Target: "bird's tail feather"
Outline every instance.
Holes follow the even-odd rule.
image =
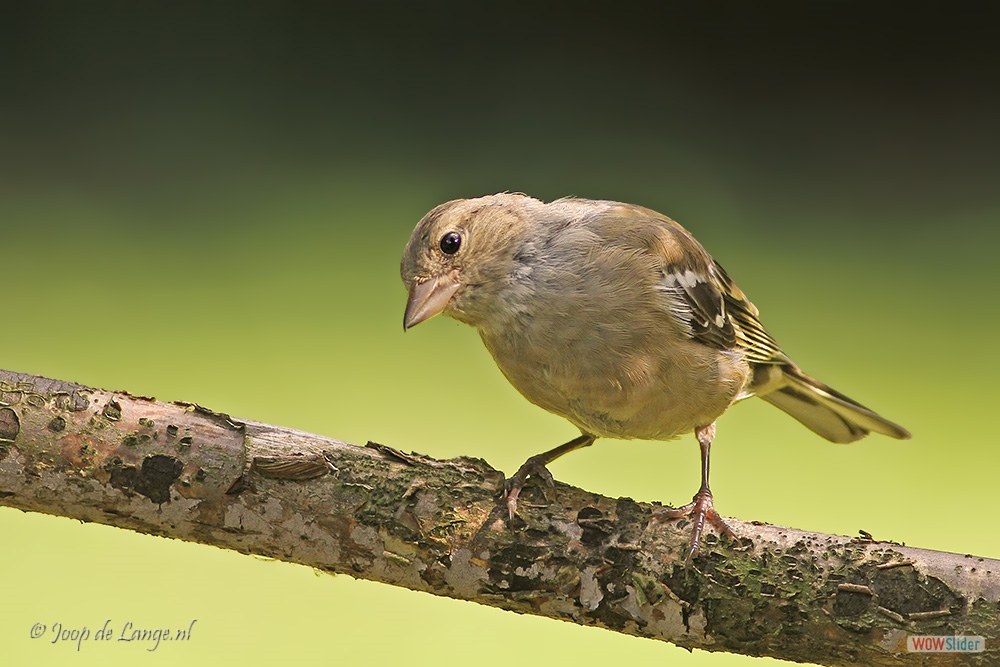
[[[906,429],[886,419],[850,398],[800,371],[795,366],[783,366],[783,383],[776,389],[760,397],[782,410],[816,433],[835,443],[848,443],[863,438],[872,431],[897,439],[908,439],[912,436]]]

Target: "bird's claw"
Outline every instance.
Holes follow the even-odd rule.
[[[685,557],[685,566],[689,565],[694,554],[698,551],[706,520],[720,533],[735,539],[736,534],[714,508],[713,498],[710,490],[702,488],[694,497],[691,503],[678,508],[661,508],[654,513],[654,519],[662,521],[685,517],[692,517],[692,532],[690,544]]]
[[[533,476],[543,479],[548,486],[554,486],[554,478],[545,465],[545,460],[542,455],[530,457],[512,477],[507,480],[505,484],[506,503],[510,520],[515,517],[519,495],[529,476]]]

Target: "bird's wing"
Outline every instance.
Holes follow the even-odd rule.
[[[758,311],[724,270],[690,234],[674,221],[664,218],[657,234],[658,242],[646,248],[655,252],[664,260],[662,264],[663,277],[657,288],[665,298],[670,313],[690,336],[702,343],[720,349],[740,349],[751,363],[782,364],[790,362],[760,322]]]
[[[737,344],[744,352],[750,362],[769,364],[785,364],[791,362],[760,322],[758,309],[749,300],[718,263],[713,260],[710,271],[722,292],[726,310],[736,334]]]

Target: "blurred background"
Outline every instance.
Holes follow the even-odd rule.
[[[358,3],[30,3],[0,7],[0,242],[4,368],[170,400],[190,400],[220,411],[362,443],[370,439],[440,457],[473,454],[512,474],[525,458],[575,436],[573,426],[525,402],[504,380],[472,329],[439,317],[403,335],[398,260],[410,231],[426,210],[449,199],[509,190],[549,199],[570,195],[623,200],[660,210],[690,228],[753,299],[773,335],[805,370],[912,430],[905,444],[876,436],[851,446],[830,445],[760,400],[740,404],[721,419],[713,457],[713,487],[721,514],[844,535],[866,532],[910,545],[1000,558],[998,448],[988,420],[998,396],[996,224],[1000,216],[1000,91],[994,17],[970,5],[867,3],[718,3],[584,13],[574,4]],[[686,651],[656,642],[514,614],[191,544],[0,508],[0,644],[13,663],[133,664],[147,647],[116,643],[72,645],[29,639],[32,624],[176,626],[198,619],[190,643],[159,646],[149,657],[191,664],[286,662],[420,665],[472,659],[482,666],[514,663],[748,665],[773,661]],[[698,483],[698,449],[690,436],[675,443],[602,441],[551,466],[556,478],[606,495],[687,503]]]

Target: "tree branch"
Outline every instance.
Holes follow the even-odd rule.
[[[559,483],[553,488],[530,484],[521,496],[519,516],[511,522],[498,499],[505,477],[482,460],[463,457],[442,461],[373,443],[361,447],[290,429],[231,418],[190,403],[171,403],[0,370],[0,504],[214,545],[525,613],[541,615],[697,648],[829,665],[988,665],[1000,661],[1000,561],[729,520],[740,540],[708,538],[688,570],[682,565],[689,532],[684,522],[651,522],[652,505],[604,497]],[[986,653],[926,654],[907,652],[907,635],[956,635],[986,636]]]

